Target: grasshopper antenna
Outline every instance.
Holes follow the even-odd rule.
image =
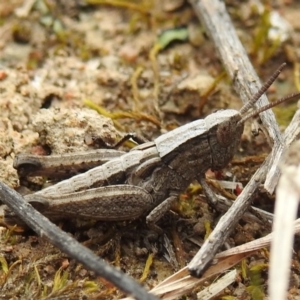
[[[285,97],[279,99],[262,107],[257,110],[250,113],[242,117],[242,118],[238,123],[238,125],[243,123],[250,118],[254,117],[261,113],[262,112],[271,108],[281,103],[292,100],[296,100],[296,99],[300,98],[300,92],[296,93],[294,93]]]
[[[286,65],[286,63],[283,63],[274,73],[267,81],[249,101],[240,109],[240,113],[241,115],[248,111],[257,101],[268,89],[271,85],[277,78],[281,72],[282,70]]]

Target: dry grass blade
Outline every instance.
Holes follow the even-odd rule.
[[[188,275],[188,271],[186,267],[177,272],[166,279],[159,284],[151,290],[149,292],[154,295],[160,297],[160,299],[167,300],[177,299],[181,296],[186,294],[190,292],[195,288],[200,286],[206,281],[213,276],[224,273],[227,270],[237,264],[243,259],[249,255],[254,252],[248,252],[242,253],[221,257],[221,252],[217,264],[211,266],[200,279],[192,277]],[[134,299],[129,297],[121,300]]]
[[[208,300],[215,296],[219,293],[229,285],[234,282],[236,278],[237,272],[236,270],[233,270],[223,276],[215,282],[208,287],[201,291],[202,292],[197,293],[197,299],[206,300]]]
[[[150,291],[153,295],[160,296],[160,299],[168,300],[175,299],[191,291],[202,284],[210,278],[223,273],[235,265],[248,256],[253,254],[260,249],[269,246],[273,237],[272,233],[264,237],[239,246],[233,248],[222,252],[216,255],[214,264],[203,274],[202,278],[198,279],[190,276],[186,266],[160,283]],[[295,233],[300,233],[300,218],[296,222],[292,222]],[[123,298],[123,300],[133,299],[129,297],[127,298]],[[288,250],[292,250],[290,246]],[[280,300],[285,298],[283,296]],[[277,274],[281,272],[277,272]]]
[[[243,259],[252,254],[257,250],[264,247],[270,243],[271,237],[267,238],[266,237],[255,241],[251,242],[241,246],[236,247],[226,251],[219,253],[216,257],[216,263],[211,266],[203,275],[202,278],[195,278],[189,275],[187,267],[183,268],[160,283],[150,291],[153,295],[160,296],[160,300],[161,299],[167,300],[176,299],[181,296],[190,292],[195,288],[198,287],[210,278],[218,275],[223,273],[240,262]],[[123,299],[124,300],[133,299],[128,297]]]
[[[286,298],[286,293],[288,288],[292,255],[292,251],[294,235],[294,221],[296,218],[298,210],[300,195],[300,141],[297,141],[286,154],[285,162],[281,167],[282,174],[277,189],[274,222],[273,228],[274,228],[270,260],[269,292],[271,300],[280,300]]]

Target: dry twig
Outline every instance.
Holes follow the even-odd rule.
[[[0,197],[3,202],[31,228],[40,236],[46,236],[52,244],[84,265],[89,269],[94,271],[98,275],[103,277],[118,287],[125,292],[131,294],[138,299],[146,299],[153,300],[157,298],[150,294],[131,278],[125,274],[109,265],[103,260],[97,256],[89,249],[83,246],[68,234],[63,231],[32,207],[29,203],[25,201],[21,195],[0,181]]]
[[[259,80],[250,62],[245,50],[241,44],[237,36],[223,2],[215,0],[208,0],[198,1],[190,0],[196,13],[213,41],[224,65],[233,82],[234,87],[244,103],[248,101],[250,95],[255,94],[259,87]],[[213,232],[193,259],[189,265],[189,269],[193,275],[200,276],[207,267],[217,252],[220,246],[223,245],[230,233],[249,206],[252,198],[261,182],[265,180],[267,172],[274,164],[274,159],[280,157],[278,150],[282,153],[284,142],[279,130],[279,128],[271,109],[261,114],[262,121],[274,145],[272,152],[254,175],[248,184],[225,215],[220,220]],[[289,136],[292,141],[295,137],[294,133],[289,134],[296,123],[292,122],[286,132],[285,137]],[[267,97],[264,95],[258,103],[258,106],[267,104]]]
[[[269,295],[271,300],[278,300],[285,299],[289,283],[292,254],[293,241],[294,237],[294,220],[296,219],[298,210],[300,195],[300,141],[296,141],[286,153],[284,163],[282,163],[281,168],[282,175],[279,181],[276,193],[276,200],[274,220],[273,226],[274,230],[273,235],[270,259]],[[298,219],[298,224],[300,220]]]

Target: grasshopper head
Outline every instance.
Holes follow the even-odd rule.
[[[239,144],[241,136],[243,132],[245,121],[278,104],[292,99],[296,99],[300,97],[300,93],[294,93],[262,107],[254,110],[249,113],[249,109],[254,108],[254,105],[257,101],[266,91],[279,75],[285,64],[282,64],[256,94],[252,98],[249,102],[246,103],[239,111],[227,110],[219,113],[224,114],[224,118],[220,122],[216,121],[218,118],[218,112],[211,115],[211,122],[215,121],[215,125],[210,132],[209,141],[212,154],[212,170],[221,169],[226,166],[233,156]]]
[[[231,160],[239,145],[241,136],[243,132],[244,127],[244,123],[239,123],[242,117],[238,111],[230,109],[226,110],[222,110],[210,115],[206,119],[211,128],[208,135],[208,139],[211,151],[211,158],[212,162],[211,167],[212,170],[216,170],[224,168]]]

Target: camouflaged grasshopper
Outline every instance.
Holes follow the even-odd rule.
[[[283,64],[253,97],[253,98],[238,111],[233,109],[221,110],[211,114],[205,118],[189,123],[160,136],[151,142],[147,142],[137,146],[127,153],[114,150],[97,150],[104,163],[84,173],[72,177],[31,195],[25,197],[31,204],[35,205],[40,212],[51,219],[64,219],[70,217],[79,217],[107,221],[131,220],[147,214],[146,221],[149,226],[158,231],[162,231],[155,223],[168,211],[181,192],[183,192],[193,180],[198,180],[208,198],[213,203],[217,201],[215,195],[205,181],[205,173],[208,169],[219,170],[225,167],[231,160],[238,147],[243,130],[245,121],[274,106],[287,100],[299,98],[300,93],[293,94],[278,100],[257,110],[249,112],[255,103],[276,79],[284,66]],[[14,167],[26,173],[26,169],[33,173],[40,174],[44,168],[53,166],[55,159],[51,160],[51,156],[46,158],[33,156],[24,154],[17,157],[15,161]],[[68,161],[68,157],[61,156],[57,159],[57,168],[64,168],[64,163]],[[8,223],[17,222],[13,214],[6,210],[6,219]],[[70,163],[70,167],[74,167],[74,163]],[[81,157],[80,162],[85,161]]]

